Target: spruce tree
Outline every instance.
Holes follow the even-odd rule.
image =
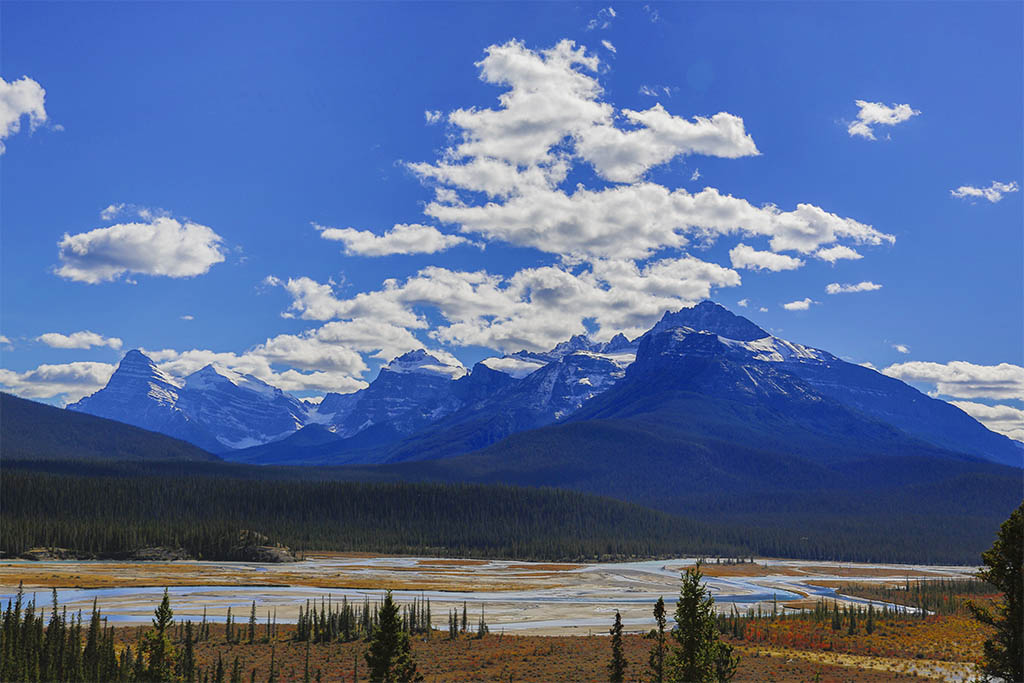
[[[146,634],[144,647],[148,657],[148,665],[146,671],[146,678],[151,681],[174,681],[174,673],[173,668],[175,657],[174,649],[167,631],[173,624],[173,612],[170,607],[168,591],[165,587],[163,598],[155,613],[153,621],[153,628]]]
[[[370,679],[374,681],[402,683],[423,680],[416,670],[416,664],[411,654],[409,636],[402,628],[399,606],[394,603],[390,589],[385,594],[384,600],[378,612],[377,622],[371,637],[369,650],[364,656],[370,671]]]
[[[682,577],[682,585],[675,613],[676,629],[672,634],[675,641],[675,646],[668,663],[669,680],[691,683],[706,683],[714,681],[728,681],[734,676],[738,660],[732,653],[732,647],[720,642],[714,611],[714,601],[707,588],[701,581],[703,577],[699,562],[696,567],[688,569]]]
[[[968,602],[970,610],[977,620],[995,629],[995,634],[984,642],[984,657],[981,669],[984,676],[1000,678],[1007,681],[1024,681],[1024,503],[1022,503],[1001,526],[993,546],[981,555],[985,567],[977,576],[1002,591],[1003,596],[997,600],[991,610]]]
[[[649,657],[649,665],[652,683],[664,683],[664,668],[666,653],[666,612],[664,599],[660,596],[655,605],[653,613],[657,626],[654,632],[655,643],[652,647]]]
[[[608,666],[609,676],[610,683],[621,683],[624,681],[627,662],[623,654],[621,614],[616,610],[614,623],[610,631],[611,636],[612,656]]]

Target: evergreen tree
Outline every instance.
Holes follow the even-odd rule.
[[[255,641],[256,623],[256,604],[254,600],[252,604],[248,627],[248,641],[251,645]]]
[[[610,631],[611,636],[612,656],[608,666],[609,676],[610,683],[621,683],[624,681],[627,662],[623,654],[622,635],[622,627],[621,616],[618,610],[616,610],[614,623]]]
[[[675,613],[676,629],[672,634],[676,644],[668,663],[669,680],[691,683],[705,683],[713,681],[728,681],[733,677],[739,659],[732,655],[732,647],[720,642],[714,612],[714,601],[707,588],[701,581],[703,577],[699,562],[696,567],[688,569],[682,577],[682,585]]]
[[[371,637],[369,650],[364,656],[370,671],[370,681],[387,683],[423,680],[416,670],[416,664],[411,654],[409,636],[402,628],[399,607],[393,601],[391,591],[385,593],[384,601],[378,612],[377,622]]]
[[[179,675],[185,683],[193,683],[195,679],[195,663],[193,643],[193,630],[191,620],[186,620],[184,631],[184,645],[179,663]]]
[[[969,602],[970,610],[978,621],[995,628],[995,635],[984,642],[984,660],[980,670],[986,678],[994,677],[1009,681],[1024,681],[1024,503],[1022,503],[1001,526],[993,546],[981,555],[985,568],[978,573],[980,578],[999,589],[1003,594],[990,610]]]
[[[149,681],[174,681],[174,673],[173,668],[175,657],[175,649],[172,644],[167,630],[173,625],[173,613],[170,606],[168,592],[165,587],[163,598],[155,613],[153,621],[153,627],[147,634],[143,645],[148,657],[148,664],[145,676]]]
[[[651,650],[649,657],[649,665],[652,683],[664,683],[664,668],[666,653],[666,612],[664,599],[660,596],[655,605],[653,613],[657,626],[654,632],[655,643]]]

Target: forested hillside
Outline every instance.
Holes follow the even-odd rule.
[[[5,554],[18,554],[33,546],[53,546],[100,554],[114,554],[151,546],[182,546],[198,558],[225,558],[240,529],[254,530],[295,549],[376,551],[386,553],[572,560],[699,553],[736,554],[744,549],[725,541],[717,532],[679,517],[622,502],[575,492],[502,486],[249,479],[226,476],[172,475],[56,474],[5,466],[0,474],[0,543]],[[72,470],[96,474],[79,463]]]
[[[6,393],[0,393],[0,446],[4,460],[22,459],[33,460],[161,460],[220,461],[218,457],[190,443],[116,421],[66,410],[19,398]]]

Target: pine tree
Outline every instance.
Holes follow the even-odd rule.
[[[682,585],[675,613],[676,629],[672,634],[676,643],[668,663],[669,680],[691,683],[703,683],[713,681],[729,681],[735,674],[738,658],[733,656],[731,647],[719,641],[719,635],[714,614],[714,601],[705,585],[701,583],[702,576],[699,562],[696,567],[688,569],[682,577]]]
[[[622,683],[624,680],[627,663],[623,653],[622,636],[622,628],[621,616],[618,610],[616,610],[614,623],[610,631],[611,636],[612,656],[608,666],[609,676],[610,683]]]
[[[657,627],[654,633],[655,643],[651,650],[649,657],[649,665],[652,683],[664,683],[664,668],[666,653],[666,612],[664,599],[660,597],[655,604],[653,612]]]
[[[252,604],[248,627],[248,641],[251,645],[255,641],[256,625],[256,604],[254,600]]]
[[[993,546],[981,555],[985,567],[977,574],[980,578],[999,589],[1003,594],[990,610],[969,602],[969,609],[977,620],[995,629],[995,634],[984,642],[984,659],[981,668],[985,677],[995,677],[1010,681],[1024,681],[1024,568],[1024,503],[1022,503],[1001,526]]]
[[[461,632],[464,633],[467,631],[468,622],[467,615],[467,606],[465,600],[464,602],[462,611],[461,626]]]
[[[371,637],[369,650],[364,656],[370,671],[370,680],[389,683],[396,682],[418,681],[423,679],[416,671],[416,664],[411,654],[409,635],[402,630],[399,606],[394,603],[390,589],[385,594],[384,600],[378,612],[378,618]]]

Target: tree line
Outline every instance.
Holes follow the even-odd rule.
[[[98,556],[119,557],[145,547],[164,546],[186,549],[196,559],[236,560],[239,530],[255,530],[295,550],[375,551],[384,553],[550,560],[602,560],[701,553],[725,555],[746,555],[746,549],[720,540],[714,528],[648,508],[578,492],[493,485],[421,483],[373,483],[296,480],[261,480],[200,476],[84,476],[6,468],[0,471],[0,551],[15,556],[35,547],[58,547]]]

